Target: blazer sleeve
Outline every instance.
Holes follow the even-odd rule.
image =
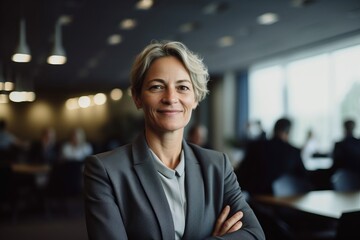
[[[259,222],[253,211],[250,207],[246,201],[243,193],[242,193],[232,166],[226,154],[223,154],[224,160],[224,187],[223,206],[230,205],[231,211],[229,216],[231,216],[238,211],[242,211],[244,215],[241,220],[243,224],[242,228],[235,232],[225,235],[221,237],[213,237],[208,239],[228,239],[255,240],[260,240],[265,239],[265,235]]]
[[[113,192],[112,185],[102,161],[96,156],[90,156],[85,160],[84,179],[84,189],[85,213],[87,229],[89,240],[124,240],[128,239],[120,212],[115,200]]]

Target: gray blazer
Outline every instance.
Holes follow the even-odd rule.
[[[112,151],[92,156],[86,159],[84,174],[84,190],[86,221],[89,239],[93,240],[156,239],[171,240],[175,238],[175,232],[171,212],[163,189],[146,142],[144,135],[140,135],[133,143],[118,148]],[[185,229],[183,239],[193,240],[208,239],[265,239],[262,229],[255,215],[245,200],[227,156],[222,153],[211,150],[207,150],[187,143],[183,140],[183,148],[185,156],[185,182],[187,202],[187,211]],[[243,226],[239,231],[218,238],[211,237],[212,231],[218,216],[226,204],[230,204],[233,213],[239,210],[244,211]]]

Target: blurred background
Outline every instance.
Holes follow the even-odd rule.
[[[256,138],[262,130],[266,139],[272,138],[275,121],[282,117],[291,119],[292,127],[288,142],[301,150],[312,140],[311,156],[302,159],[307,170],[313,173],[319,170],[330,169],[333,163],[332,154],[335,143],[344,137],[343,121],[350,119],[360,124],[360,0],[280,0],[270,1],[252,0],[126,0],[122,1],[70,0],[0,0],[0,116],[3,134],[11,144],[11,149],[2,148],[0,139],[1,184],[0,235],[0,239],[87,239],[81,197],[81,181],[78,173],[82,171],[82,160],[87,155],[102,152],[130,142],[141,131],[143,124],[142,113],[136,109],[129,93],[129,72],[136,53],[153,40],[176,40],[184,43],[203,58],[210,71],[209,95],[194,112],[189,126],[200,125],[206,129],[206,146],[228,153],[236,170],[246,154],[247,143]],[[322,180],[316,175],[317,190],[331,190],[328,174],[321,174]],[[355,127],[353,136],[360,137],[360,127]],[[314,163],[312,158],[314,154],[320,159]],[[57,162],[70,162],[66,167]]]

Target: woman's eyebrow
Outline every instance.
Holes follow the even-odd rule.
[[[152,79],[148,81],[147,84],[150,84],[154,82],[163,83],[165,83],[165,81],[161,79]]]
[[[152,79],[147,82],[147,84],[150,84],[155,82],[165,84],[166,82],[165,80],[161,79],[154,78],[156,79]],[[192,84],[192,82],[188,79],[179,79],[181,80],[176,80],[176,84],[187,83]]]
[[[191,85],[192,82],[190,80],[186,79],[180,79],[182,80],[177,80],[176,83],[190,83]]]

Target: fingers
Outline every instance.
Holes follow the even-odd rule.
[[[230,206],[226,205],[228,206],[225,206],[218,218],[216,222],[215,228],[213,232],[213,236],[221,236],[227,233],[230,233],[239,230],[242,226],[242,222],[240,221],[243,216],[243,214],[240,210],[228,219],[227,218],[230,212]]]
[[[243,213],[240,211],[236,213],[223,223],[223,224],[220,230],[220,235],[224,235],[224,234],[236,231],[240,229],[242,225],[242,222],[240,221],[243,216]]]
[[[223,224],[226,220],[228,216],[228,215],[230,212],[230,206],[228,205],[226,205],[224,209],[222,211],[216,222],[215,228],[213,232],[214,237],[215,236],[218,236]]]
[[[240,221],[238,221],[226,232],[229,233],[234,232],[238,230],[242,227],[243,223],[242,225],[242,221],[238,220]]]

